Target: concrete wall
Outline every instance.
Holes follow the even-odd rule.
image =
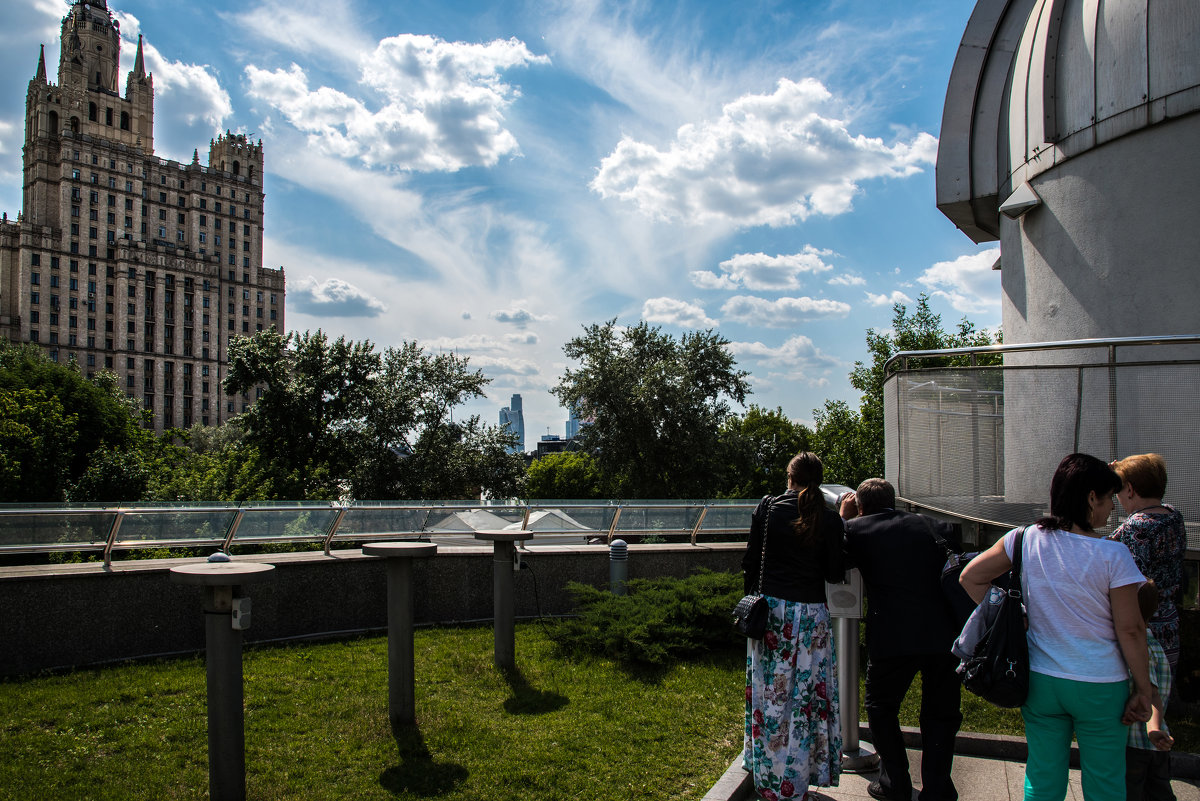
[[[1044,203],[1017,220],[1001,217],[1003,330],[1006,344],[1093,338],[1176,335],[1199,333],[1196,253],[1200,251],[1200,207],[1195,188],[1200,182],[1200,114],[1190,114],[1109,142],[1051,167],[1030,182]],[[1108,371],[1088,371],[1081,389],[1085,402],[1078,449],[1109,459],[1144,451],[1195,453],[1194,428],[1180,422],[1196,415],[1191,373],[1173,370],[1160,379],[1121,373],[1124,384],[1113,389],[1119,415],[1117,431],[1110,431]],[[1009,373],[1005,383],[1005,490],[1010,502],[1047,499],[1049,480],[1058,461],[1073,449],[1076,420],[1077,375],[1067,373]],[[1006,355],[1005,366],[1034,365],[1051,358],[1063,363],[1094,363],[1108,356],[1101,350]],[[1123,348],[1119,360],[1197,359],[1196,347]],[[1174,500],[1195,496],[1200,487],[1194,478],[1188,486],[1175,479],[1194,474],[1181,457],[1169,462]]]
[[[72,668],[146,656],[198,652],[205,646],[201,588],[171,582],[169,568],[195,560],[154,560],[114,563],[108,571],[98,564],[0,568],[0,676],[7,677],[49,669]],[[252,628],[244,633],[245,643],[335,635],[386,627],[385,563],[352,550],[326,555],[319,553],[277,554],[239,559],[275,564],[274,580],[245,588],[253,603]],[[488,547],[440,548],[437,556],[414,564],[417,624],[489,620],[492,616],[492,548]],[[572,600],[564,588],[570,580],[607,588],[610,575],[607,546],[533,546],[522,553],[529,568],[515,577],[518,618],[570,613]],[[694,545],[631,545],[628,566],[630,579],[686,575],[701,567],[716,571],[739,571],[744,543]]]

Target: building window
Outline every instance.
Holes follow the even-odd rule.
[[[37,305],[40,303],[40,299],[39,292],[34,291],[30,293],[30,299],[31,305]]]

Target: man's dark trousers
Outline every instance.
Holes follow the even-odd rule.
[[[941,573],[947,555],[931,534],[932,521],[915,514],[889,510],[849,520],[845,526],[848,553],[863,575],[867,599],[866,636],[869,657],[867,678],[866,709],[875,747],[883,765],[879,782],[890,797],[907,801],[912,797],[907,758],[897,717],[900,704],[916,673],[922,673],[922,697],[921,724],[923,743],[921,801],[956,801],[958,796],[950,777],[954,737],[961,722],[958,680],[950,648],[961,627],[954,618],[941,588]],[[956,534],[947,527],[940,527],[941,536],[954,543]]]
[[[948,654],[910,655],[868,660],[865,707],[874,746],[881,762],[879,782],[889,797],[895,799],[911,799],[912,789],[907,752],[902,737],[898,714],[901,703],[917,672],[922,673],[922,697],[920,713],[920,726],[922,738],[922,782],[921,801],[954,801],[959,796],[950,777],[955,738],[962,721],[960,709],[960,685],[955,670],[958,660]]]

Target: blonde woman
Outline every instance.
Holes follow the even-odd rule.
[[[1130,456],[1111,464],[1123,483],[1116,496],[1128,517],[1110,536],[1128,547],[1140,571],[1155,583],[1160,595],[1159,607],[1149,626],[1154,636],[1162,646],[1171,668],[1172,679],[1176,677],[1181,646],[1179,604],[1182,600],[1184,581],[1183,571],[1187,537],[1182,514],[1171,505],[1162,503],[1167,483],[1166,463],[1160,455],[1151,453]]]

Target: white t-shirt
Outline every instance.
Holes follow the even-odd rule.
[[[1109,595],[1109,589],[1146,582],[1127,547],[1119,542],[1030,525],[1024,535],[1021,583],[1029,619],[1028,638],[1031,670],[1045,675],[1086,682],[1113,682],[1128,679],[1128,671],[1116,638]],[[1004,535],[1004,547],[1011,560],[1017,528]]]

